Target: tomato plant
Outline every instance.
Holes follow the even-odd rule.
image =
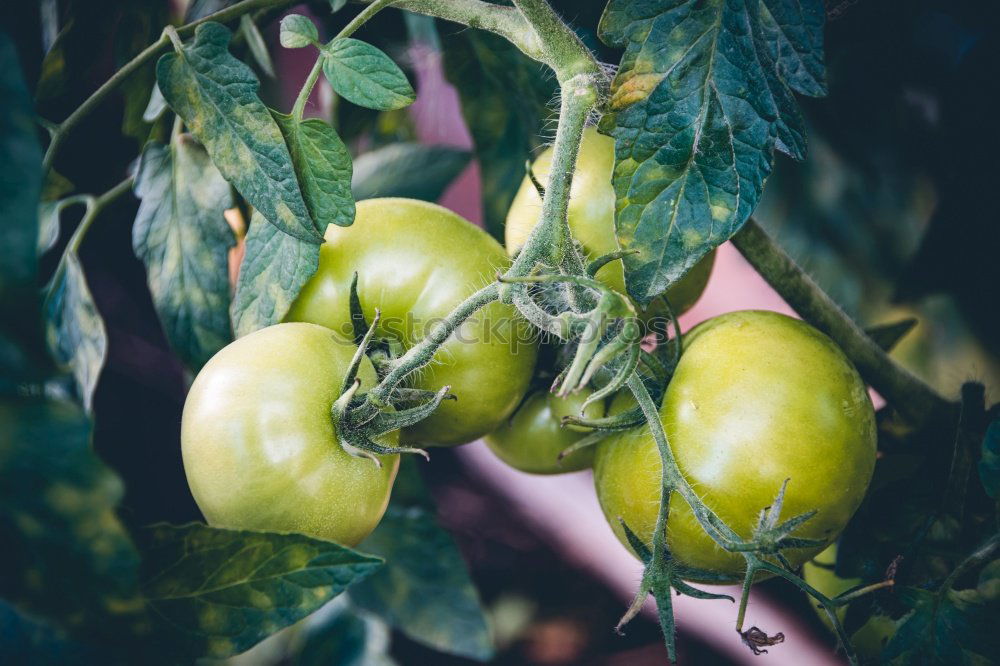
[[[279,324],[257,331],[232,343],[216,354],[197,376],[185,403],[181,439],[186,475],[196,502],[210,524],[228,528],[301,533],[354,547],[372,531],[385,510],[398,464],[398,455],[383,456],[379,467],[350,454],[341,446],[330,415],[355,351],[321,326],[306,324]],[[369,360],[363,359],[357,375],[362,387],[374,385],[377,376]],[[394,446],[398,433],[390,434],[383,445]]]
[[[699,660],[701,643],[744,657],[794,641],[823,641],[852,664],[872,655],[887,663],[981,663],[1000,655],[1000,532],[1000,407],[991,404],[1000,361],[998,229],[987,205],[999,146],[987,82],[1000,76],[997,18],[981,3],[734,2],[599,0],[309,0],[49,1],[13,4],[0,20],[0,535],[6,551],[0,586],[0,663],[192,663],[238,656],[259,663],[436,663],[448,656],[506,663],[553,661],[552,634],[569,664],[643,646],[599,630],[600,585],[572,563],[642,570],[603,571],[605,581],[639,580],[619,631],[654,598],[667,659]],[[516,468],[547,474],[594,465],[597,498],[581,477],[526,479],[495,466],[478,475],[482,445],[430,454],[420,446],[456,446],[484,436],[497,455]],[[557,553],[601,543],[576,513],[598,505],[625,549],[596,553]],[[836,638],[796,634],[782,625],[792,604],[816,607]],[[675,596],[734,601],[713,606],[718,623],[675,625]],[[746,613],[754,585],[769,577],[774,619],[755,627]],[[543,490],[530,502],[510,495],[521,482]],[[742,582],[738,596],[693,584]],[[682,332],[699,312],[725,313]],[[788,306],[802,319],[752,309]]]
[[[593,461],[593,448],[589,447],[570,453],[564,457],[559,456],[585,436],[579,427],[564,426],[562,418],[582,413],[588,418],[598,418],[604,416],[604,406],[601,402],[584,405],[591,392],[583,391],[564,398],[559,398],[548,393],[536,392],[528,396],[514,414],[499,428],[486,436],[485,441],[493,452],[507,464],[521,471],[538,474],[554,474],[580,470],[591,466]]]
[[[353,276],[357,273],[356,292],[364,316],[371,322],[377,310],[381,315],[376,335],[403,353],[425,337],[456,305],[489,281],[505,263],[502,247],[483,231],[442,207],[422,201],[399,199],[372,199],[359,202],[353,226],[328,228],[316,273],[306,284],[287,315],[287,320],[314,322],[339,332],[345,340],[352,336],[350,299]],[[464,444],[494,429],[513,412],[528,387],[536,357],[536,340],[526,323],[508,306],[494,302],[466,321],[458,332],[440,347],[428,368],[410,383],[416,389],[436,391],[447,385],[457,400],[444,402],[433,414],[403,432],[404,439],[431,444]],[[452,256],[452,261],[442,262],[443,256]]]
[[[598,133],[595,127],[584,130],[568,205],[568,225],[575,239],[580,242],[584,253],[591,258],[597,258],[619,249],[614,226],[616,196],[612,183],[612,174],[615,161],[613,140]],[[542,189],[549,181],[552,166],[553,150],[549,147],[532,162],[529,175],[525,176],[512,202],[504,228],[506,249],[513,255],[522,249],[540,218],[542,197],[532,177]],[[712,250],[664,293],[671,307],[678,316],[690,309],[702,294],[710,276],[715,254]],[[625,292],[625,274],[621,262],[610,262],[596,271],[596,277],[616,291]],[[664,316],[660,301],[654,301],[648,316]]]
[[[787,516],[816,513],[794,534],[798,537],[818,541],[820,545],[784,551],[784,556],[795,569],[838,536],[862,500],[874,468],[876,438],[874,414],[862,380],[835,344],[806,323],[772,312],[748,311],[725,314],[702,323],[685,336],[685,347],[658,414],[682,475],[710,509],[745,539],[753,538],[760,512],[771,505],[784,487],[782,513]],[[627,545],[620,519],[645,541],[650,543],[657,518],[662,475],[656,443],[641,429],[615,436],[601,444],[595,465],[595,483],[602,508],[620,540]],[[694,573],[690,579],[711,582],[718,576],[741,579],[745,568],[742,556],[721,549],[700,526],[691,509],[680,497],[672,498],[667,532],[669,553],[682,565],[709,575]]]

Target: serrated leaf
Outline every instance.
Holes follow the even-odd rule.
[[[825,10],[822,0],[760,0],[760,17],[764,38],[781,79],[793,89],[805,95],[819,97],[827,94],[825,66],[823,58],[823,33]]]
[[[886,351],[891,351],[896,345],[901,340],[919,324],[919,320],[913,317],[908,317],[898,321],[873,326],[865,328],[865,333],[881,348]]]
[[[318,266],[320,249],[318,245],[303,241],[283,233],[269,224],[256,210],[251,219],[246,240],[245,254],[242,262],[230,313],[234,331],[237,338],[264,327],[281,322],[304,284],[315,272]]]
[[[991,498],[1000,500],[1000,420],[994,420],[987,429],[982,444],[982,454],[978,466],[979,477],[986,492]]]
[[[382,565],[382,560],[329,542],[298,535],[216,529],[198,523],[181,526],[157,525],[143,534],[140,545],[143,556],[141,587],[156,623],[155,632],[161,645],[189,656],[225,657],[242,652],[269,635],[309,615],[350,586],[371,574]]]
[[[275,74],[273,63],[266,43],[257,26],[253,20],[249,15],[245,14],[240,17],[240,30],[253,57],[259,68],[269,77],[274,78]]]
[[[503,239],[503,226],[511,203],[525,175],[525,164],[541,141],[542,127],[553,111],[547,104],[555,93],[556,83],[553,77],[546,76],[538,63],[530,59],[501,37],[480,31],[463,30],[444,34],[444,59],[447,78],[459,91],[463,117],[470,130],[482,176],[484,219],[487,230],[497,238]]]
[[[354,175],[352,189],[357,200],[378,197],[404,197],[434,202],[464,169],[472,156],[466,151],[447,146],[433,146],[411,143],[396,143],[359,155],[354,162]]]
[[[123,494],[122,482],[95,456],[90,446],[91,425],[81,410],[71,403],[45,399],[6,399],[0,402],[0,543],[4,543],[4,575],[0,577],[0,595],[31,613],[51,619],[68,628],[78,630],[101,614],[139,608],[137,582],[138,556],[114,511]],[[91,631],[101,631],[99,626],[90,626]]]
[[[143,151],[134,186],[136,196],[141,200],[132,231],[134,252],[146,267],[148,285],[162,326],[173,348],[188,366],[198,369],[232,339],[229,315],[228,251],[235,243],[235,238],[222,213],[233,205],[230,186],[215,167],[202,146],[189,135],[179,135],[170,147],[150,142]]]
[[[282,231],[302,240],[321,243],[322,236],[309,214],[296,179],[291,157],[277,125],[257,95],[259,83],[252,70],[227,52],[230,31],[218,23],[208,22],[197,27],[193,43],[184,47],[181,53],[169,53],[161,57],[157,65],[157,80],[161,91],[170,106],[207,150],[217,168],[251,205]]]
[[[315,24],[307,17],[297,14],[289,14],[282,19],[280,23],[279,41],[283,47],[292,49],[305,47],[318,41],[319,37]]]
[[[912,610],[902,621],[896,633],[883,650],[882,658],[885,663],[902,658],[902,663],[941,664],[975,663],[977,657],[991,659],[1000,653],[1000,636],[995,628],[1000,625],[1000,612],[986,604],[976,590],[948,590],[940,598],[932,591],[909,587],[898,592],[900,602]]]
[[[347,100],[357,105],[376,110],[390,110],[406,107],[415,100],[415,93],[405,75],[390,57],[373,45],[351,38],[340,38],[333,41],[323,49],[323,71],[334,90]]]
[[[351,226],[355,215],[354,199],[351,192],[351,184],[353,167],[350,153],[333,128],[321,119],[309,119],[296,121],[293,117],[271,110],[273,115],[283,135],[292,158],[303,196],[312,217],[320,229],[325,229],[331,223],[341,226]]]
[[[395,497],[379,525],[360,547],[367,552],[372,552],[385,558],[387,566],[351,591],[350,596],[355,603],[383,618],[415,641],[444,652],[482,661],[490,659],[495,651],[477,593],[469,577],[466,566],[451,536],[440,527],[422,496],[426,491],[412,486],[422,484],[414,467],[406,474],[401,464],[401,473],[409,486],[407,503]]]
[[[107,347],[107,334],[103,322],[91,295],[81,264],[75,252],[67,249],[47,289],[43,309],[46,325],[46,339],[50,352],[57,363],[71,371],[75,379],[79,397],[87,412],[91,411],[94,390],[106,357]]]
[[[617,197],[616,230],[622,248],[638,251],[625,257],[627,289],[644,306],[686,273],[700,258],[726,240],[742,226],[756,205],[773,164],[775,147],[799,159],[805,152],[805,128],[788,84],[780,75],[791,68],[783,51],[779,63],[772,58],[759,0],[611,0],[600,22],[600,34],[607,43],[626,48],[600,128],[616,138],[616,158],[613,182]],[[783,20],[793,14],[777,1],[768,4],[772,18]],[[794,36],[794,46],[814,50],[819,47],[802,35]]]

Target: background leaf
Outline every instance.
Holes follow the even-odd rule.
[[[265,220],[256,210],[251,219],[246,239],[246,246],[231,310],[231,317],[235,334],[239,337],[282,320],[304,284],[315,272],[318,266],[320,249],[318,245],[303,241],[283,233]]]
[[[41,188],[41,152],[37,139],[33,107],[22,74],[15,47],[5,33],[0,32],[0,124],[0,244],[3,248],[3,258],[0,262],[0,376],[27,376],[30,362],[23,352],[38,333],[37,275],[38,211]]]
[[[486,228],[495,237],[503,239],[503,227],[510,204],[525,175],[525,165],[533,150],[545,142],[543,127],[553,116],[552,110],[546,106],[556,91],[556,81],[546,74],[542,65],[530,59],[501,37],[480,31],[464,31],[444,33],[444,59],[447,78],[458,89],[464,119],[471,132],[482,176],[482,195]]]
[[[225,657],[244,651],[270,634],[307,616],[354,583],[368,576],[381,565],[381,560],[332,543],[296,534],[282,534],[218,529],[199,524],[182,526],[156,525],[144,533],[140,542],[143,559],[141,587],[155,618],[158,639],[163,647],[191,656]]]
[[[324,50],[323,72],[334,90],[348,101],[363,107],[379,110],[399,109],[409,105],[415,100],[415,94],[406,77],[389,56],[371,44],[350,38],[341,38],[333,41]]]
[[[0,595],[27,611],[54,620],[65,627],[80,630],[86,621],[88,633],[101,632],[100,618],[110,611],[138,607],[137,588],[138,557],[114,510],[124,492],[121,482],[95,455],[90,446],[90,424],[82,411],[71,403],[40,399],[6,399],[0,402],[0,540],[4,545],[5,574],[0,579]]]
[[[308,620],[308,626],[304,628],[301,647],[291,662],[297,666],[327,666],[333,664],[340,666],[392,666],[396,663],[389,655],[390,631],[386,624],[371,614],[354,608],[345,597],[341,597],[328,604]]]
[[[905,588],[899,591],[901,602],[912,609],[884,650],[881,658],[887,662],[901,658],[901,663],[924,664],[956,664],[989,663],[1000,651],[1000,636],[996,631],[1000,618],[1000,612],[986,604],[976,590],[947,590],[940,596],[931,591],[914,588]]]
[[[616,161],[613,181],[617,197],[616,230],[622,248],[639,251],[625,258],[627,289],[643,306],[677,280],[705,254],[729,238],[744,223],[756,205],[772,166],[775,147],[798,159],[805,155],[805,128],[789,86],[811,94],[817,90],[795,66],[805,54],[821,60],[817,28],[803,23],[785,0],[771,2],[767,30],[759,0],[651,0],[644,2],[611,0],[601,20],[600,31],[605,42],[626,48],[600,128],[616,138]],[[819,0],[806,0],[807,16],[824,13]],[[767,45],[782,38],[795,49]],[[785,82],[781,75],[795,77]]]
[[[273,63],[270,56],[267,45],[257,26],[248,14],[243,14],[240,19],[240,31],[254,59],[261,71],[268,76],[273,78],[275,74]]]
[[[78,255],[71,249],[67,249],[53,278],[48,286],[44,306],[44,314],[46,322],[46,337],[51,354],[58,364],[69,369],[75,378],[80,399],[88,413],[92,408],[93,394],[107,354],[107,332],[90,291]]]
[[[281,45],[286,48],[302,48],[318,41],[319,37],[315,24],[307,17],[297,14],[290,14],[281,19],[279,38]]]
[[[321,119],[296,120],[291,116],[272,111],[288,147],[308,210],[319,228],[323,230],[331,223],[341,226],[352,225],[355,214],[354,199],[351,193],[352,165],[350,154],[334,129]]]
[[[157,80],[163,96],[207,150],[218,169],[249,203],[285,233],[307,241],[322,243],[322,236],[309,214],[298,185],[290,155],[275,121],[257,95],[259,83],[252,71],[227,51],[231,32],[220,24],[209,22],[197,27],[193,44],[184,47],[183,54],[167,53],[157,63]]]
[[[150,142],[144,149],[134,185],[135,193],[142,201],[137,213],[132,233],[134,250],[146,267],[147,280],[160,321],[172,346],[187,365],[197,369],[232,339],[229,315],[228,251],[236,242],[222,212],[234,205],[229,185],[212,163],[203,147],[189,135],[179,135],[170,147]]]
[[[991,498],[1000,500],[1000,419],[996,419],[989,425],[982,443],[982,457],[978,464],[979,475],[984,489]]]
[[[351,599],[360,606],[378,615],[416,641],[441,651],[483,661],[490,659],[495,651],[477,593],[469,577],[466,566],[451,536],[438,525],[414,465],[411,459],[408,465],[401,465],[399,482],[403,492],[395,496],[378,527],[362,544],[361,548],[386,558],[385,567],[350,592]]]
[[[465,169],[471,155],[466,151],[447,146],[434,146],[412,143],[395,143],[357,156],[354,165],[354,175],[352,189],[357,200],[379,197],[408,197],[433,202],[440,198],[447,186]]]

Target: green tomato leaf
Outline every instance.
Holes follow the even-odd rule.
[[[79,397],[87,411],[91,412],[93,395],[107,353],[107,335],[104,324],[91,295],[81,264],[76,253],[68,249],[64,254],[53,278],[47,287],[43,311],[46,323],[46,338],[50,352],[57,363],[71,371],[75,379]]]
[[[95,615],[141,608],[138,596],[138,556],[114,511],[123,494],[122,482],[96,457],[90,446],[90,423],[81,410],[69,402],[39,399],[5,399],[0,402],[0,541],[3,545],[4,575],[0,577],[0,595],[32,614],[49,618],[65,627],[81,632],[88,621],[88,633],[103,631],[99,623],[94,623]]]
[[[211,161],[204,148],[189,135],[179,135],[170,147],[150,142],[143,151],[134,186],[136,195],[141,201],[133,227],[133,249],[146,268],[148,285],[161,323],[171,345],[185,363],[196,370],[232,339],[228,311],[230,298],[228,274],[228,251],[236,241],[222,213],[233,205],[230,187]]]
[[[759,0],[611,0],[600,22],[600,34],[607,43],[626,48],[600,128],[615,137],[616,157],[613,182],[617,197],[616,230],[622,249],[637,251],[625,257],[627,291],[644,306],[678,280],[703,256],[736,233],[754,209],[772,167],[775,147],[794,157],[805,156],[805,129],[790,86],[812,93],[784,44],[792,44],[798,58],[809,53],[816,63],[821,59],[818,27],[823,11],[821,0],[804,0],[801,12],[791,7],[792,0],[768,0],[765,13]]]
[[[1000,624],[1000,613],[996,607],[988,605],[975,589],[949,590],[939,596],[936,592],[910,587],[897,591],[899,601],[912,610],[903,619],[895,635],[886,646],[881,655],[884,664],[900,658],[901,663],[928,664],[950,664],[983,663],[982,658],[991,659],[1000,653],[1000,634],[995,630]]]
[[[355,161],[352,189],[357,200],[379,197],[405,197],[434,202],[440,197],[448,186],[462,172],[469,162],[470,154],[466,151],[446,146],[433,146],[411,143],[395,143],[360,155]]]
[[[539,65],[501,37],[480,31],[463,30],[456,33],[444,33],[444,59],[447,78],[459,91],[464,119],[471,132],[476,155],[482,175],[484,219],[487,230],[495,237],[503,240],[503,228],[510,205],[525,175],[525,165],[533,150],[539,146],[544,123],[553,116],[548,104],[557,89],[554,78],[540,75]]]
[[[203,656],[221,658],[242,652],[269,635],[309,615],[350,586],[371,574],[381,566],[382,560],[329,542],[298,535],[217,529],[199,524],[179,526],[157,525],[144,532],[139,546],[143,556],[141,587],[150,608],[158,643],[190,657]]]
[[[389,56],[371,44],[350,38],[340,38],[333,41],[324,48],[323,72],[335,91],[350,102],[368,108],[378,110],[388,110],[406,107],[415,100],[415,94],[406,77]]]
[[[347,0],[328,0],[331,8],[331,13],[335,13],[341,9],[347,4]]]
[[[351,192],[352,164],[350,153],[333,128],[321,119],[296,120],[291,116],[271,111],[286,141],[302,190],[309,212],[321,229],[325,229],[331,223],[341,226],[351,226],[355,215],[354,199]]]
[[[242,262],[231,309],[231,318],[237,338],[259,329],[282,321],[302,287],[315,272],[318,266],[320,249],[318,245],[303,241],[283,233],[266,222],[256,210],[251,219],[246,240],[245,254]]]
[[[142,116],[144,121],[148,123],[155,122],[163,113],[167,107],[167,103],[161,92],[158,84],[154,82],[148,102]]]
[[[1000,420],[994,420],[987,429],[982,444],[982,455],[978,465],[979,476],[986,493],[993,499],[1000,500]]]
[[[451,536],[437,524],[424,489],[413,486],[422,483],[414,467],[408,473],[401,464],[400,475],[405,484],[409,501],[401,501],[395,496],[380,524],[360,547],[386,558],[386,566],[365,582],[351,590],[350,596],[355,603],[381,617],[415,641],[444,652],[482,661],[490,660],[494,653],[491,637],[477,593],[470,579],[464,562]]]
[[[6,329],[9,318],[23,316],[21,309],[27,301],[34,300],[37,279],[38,209],[41,190],[41,151],[38,143],[32,103],[23,78],[15,47],[6,34],[0,33],[0,110],[0,222],[0,244],[3,248],[3,259],[0,263],[0,326]]]
[[[279,41],[283,47],[292,49],[305,47],[318,42],[319,36],[315,24],[307,17],[297,14],[289,14],[282,19],[280,23]]]
[[[395,666],[389,654],[390,630],[386,623],[369,613],[353,607],[343,595],[331,602],[308,619],[301,633],[301,645],[291,662],[298,666]]]
[[[205,147],[220,172],[254,208],[261,211],[267,220],[286,233],[302,240],[321,243],[322,235],[311,218],[299,188],[291,158],[280,131],[268,110],[257,96],[259,82],[251,70],[227,51],[231,32],[219,23],[207,22],[197,28],[193,43],[183,48],[182,52],[163,55],[157,65],[157,80],[161,91],[170,106]]]
[[[64,632],[53,626],[36,618],[25,615],[17,611],[12,605],[0,600],[0,636],[3,642],[0,646],[0,655],[6,664],[57,664],[61,666],[91,666],[96,663],[111,663],[107,656],[101,654],[90,646],[85,646],[70,639]]]
[[[244,38],[249,48],[250,52],[261,71],[271,78],[275,78],[275,73],[273,63],[266,43],[256,24],[249,15],[245,14],[240,19],[240,31]]]
[[[760,18],[762,33],[779,76],[792,89],[805,95],[819,97],[827,95],[825,68],[823,57],[823,33],[825,10],[823,3],[812,0],[790,2],[786,0],[760,0]]]

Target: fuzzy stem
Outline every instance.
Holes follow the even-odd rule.
[[[579,75],[598,77],[603,76],[601,67],[590,51],[577,36],[556,13],[546,0],[512,0],[515,6],[534,29],[542,43],[542,49],[546,56],[545,62],[553,69],[560,83],[565,87],[569,80]]]
[[[457,328],[482,307],[498,299],[499,283],[493,282],[473,294],[455,308],[444,320],[440,322],[418,343],[392,364],[392,368],[386,376],[368,395],[371,402],[377,405],[387,405],[393,392],[407,376],[429,363],[438,349]]]
[[[832,338],[855,364],[863,377],[897,410],[912,423],[920,425],[952,413],[955,406],[918,378],[892,360],[885,351],[868,336],[783,250],[754,220],[750,218],[737,234],[732,237],[732,242],[755,269],[805,320]]]

